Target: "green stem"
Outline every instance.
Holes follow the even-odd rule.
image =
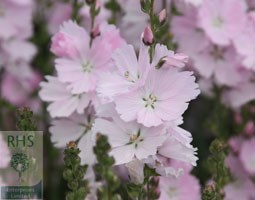
[[[91,22],[90,27],[91,25],[90,30],[91,30],[90,43],[90,48],[92,45],[93,41],[94,37],[93,37],[92,33],[94,29],[95,23],[95,19],[98,13],[97,14],[96,5],[96,1],[94,2],[90,5],[90,12]]]
[[[152,32],[154,36],[154,41],[152,45],[151,45],[149,50],[150,58],[150,62],[152,62],[154,54],[155,46],[155,32],[154,17],[154,0],[151,0],[151,4],[149,16],[150,16],[150,24]]]
[[[151,0],[150,16],[150,22],[152,31],[154,34],[154,0]]]

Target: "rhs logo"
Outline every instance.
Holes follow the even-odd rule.
[[[43,199],[42,191],[43,181],[43,141],[42,132],[29,131],[25,132],[19,131],[13,132],[0,132],[5,140],[9,150],[10,157],[10,161],[8,166],[6,169],[0,170],[0,180],[4,181],[0,182],[0,199]]]
[[[27,155],[23,153],[17,153],[12,156],[11,162],[11,166],[13,169],[19,173],[19,179],[20,183],[22,181],[21,177],[23,172],[25,172],[29,167],[29,160]]]

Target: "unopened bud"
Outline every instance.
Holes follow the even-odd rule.
[[[100,9],[102,4],[101,1],[102,0],[96,0],[96,7],[95,5],[96,10]]]
[[[77,147],[77,146],[76,142],[72,141],[71,140],[68,144],[67,142],[67,148],[70,149],[76,149]]]
[[[150,26],[147,26],[144,31],[143,36],[143,40],[144,44],[148,45],[149,46],[153,44],[154,42],[154,38],[153,33]]]
[[[100,35],[100,30],[99,25],[96,25],[93,29],[91,33],[91,37],[94,38]]]
[[[166,14],[167,16],[166,9],[164,9],[159,13],[158,18],[159,16],[159,20],[161,24],[165,23],[166,19]]]

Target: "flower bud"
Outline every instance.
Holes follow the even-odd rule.
[[[159,14],[158,16],[159,18],[160,23],[163,24],[165,23],[166,19],[166,9],[163,9]]]
[[[143,40],[144,44],[149,46],[153,44],[154,42],[154,37],[150,26],[147,26],[144,31],[143,34]]]
[[[91,37],[94,38],[100,35],[100,30],[99,25],[96,25],[93,29],[91,33]]]
[[[96,7],[95,5],[96,10],[100,9],[102,5],[101,0],[96,0]]]

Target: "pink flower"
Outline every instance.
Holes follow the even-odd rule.
[[[9,148],[8,147],[6,142],[3,137],[1,133],[0,134],[0,148],[1,146],[0,156],[1,160],[0,158],[0,168],[4,168],[8,167],[8,166],[10,162],[11,157]],[[1,177],[0,179],[0,184],[1,182]]]
[[[230,106],[231,107],[236,109],[239,108],[245,104],[255,99],[255,94],[254,92],[255,88],[255,84],[250,82],[248,82],[239,85],[232,89],[225,91],[222,98],[225,104]]]
[[[250,73],[240,67],[240,59],[233,48],[215,48],[211,46],[211,47],[206,48],[203,52],[197,52],[197,54],[193,56],[194,66],[194,68],[198,71],[201,76],[207,79],[212,78],[217,85],[224,86],[235,86],[240,83],[248,79]]]
[[[154,40],[154,37],[150,26],[147,26],[144,31],[143,34],[143,41],[146,45],[150,45],[153,44]]]
[[[48,82],[43,82],[40,84],[41,88],[39,95],[43,101],[50,102],[50,104],[47,109],[50,113],[53,118],[56,117],[67,117],[69,116],[76,111],[80,114],[82,114],[83,113],[85,108],[89,105],[90,100],[93,98],[93,94],[87,93],[82,93],[72,94],[70,90],[67,89],[67,84],[61,82],[55,77],[50,76],[46,76],[46,78]]]
[[[112,65],[111,60],[111,56],[113,51],[118,47],[122,45],[124,41],[121,38],[117,29],[112,25],[101,24],[100,29],[100,36],[95,38],[91,48],[89,46],[89,36],[87,32],[76,24],[70,21],[64,24],[62,30],[65,30],[65,32],[72,36],[74,43],[70,42],[69,38],[64,40],[63,47],[68,46],[69,48],[63,48],[64,52],[67,49],[71,52],[71,55],[75,54],[74,58],[60,58],[55,61],[59,79],[62,82],[67,83],[68,87],[72,93],[78,93],[95,91],[100,75],[104,72],[110,69]],[[75,49],[79,52],[73,51]]]
[[[156,156],[152,156],[149,158],[144,160],[144,163],[151,168],[155,169],[156,172],[162,176],[167,177],[173,177],[177,178],[181,176],[185,173],[189,173],[191,171],[185,167],[182,166],[187,163],[182,162],[178,162],[181,163],[181,166],[174,164],[177,163],[176,160],[168,158],[165,157],[158,154]]]
[[[253,22],[248,21],[250,22],[245,25],[247,26],[243,32],[234,38],[234,42],[233,40],[236,49],[239,54],[243,56],[243,58],[242,62],[245,68],[250,69],[255,70],[255,58],[254,47],[253,43],[255,42],[255,28]]]
[[[215,1],[208,0],[204,0],[204,1],[200,8],[199,12],[199,16],[200,24],[213,43],[220,45],[226,45],[230,44],[230,40],[240,34],[244,27],[245,23],[247,19],[246,12],[246,6],[244,1],[236,0],[213,0]]]
[[[29,63],[34,57],[37,52],[37,50],[34,44],[30,42],[23,40],[15,38],[16,39],[9,40],[3,43],[2,44],[2,48],[4,52],[8,58],[8,64],[11,65],[12,63],[23,62]]]
[[[225,195],[225,200],[241,200],[239,199],[246,200],[250,200],[255,198],[255,187],[253,183],[253,182],[248,179],[244,180],[237,180],[236,182],[232,183],[229,184],[224,187]]]
[[[177,53],[171,56],[166,57],[162,60],[164,60],[166,65],[168,66],[182,68],[187,64],[189,59],[188,56],[182,53]]]
[[[245,169],[253,176],[255,175],[255,156],[253,152],[255,152],[255,138],[252,139],[248,140],[247,140],[243,143],[241,148],[240,155],[240,160],[241,160],[243,164]]]
[[[189,200],[199,200],[201,199],[200,192],[200,185],[198,180],[193,176],[189,174],[186,174],[178,178],[170,177],[168,178],[164,177],[160,177],[159,187],[160,191],[160,196],[159,200]]]
[[[230,154],[225,160],[225,164],[229,169],[232,175],[236,178],[241,179],[245,179],[249,177],[249,174],[248,173],[243,166],[242,162],[240,161],[239,157],[232,154]]]
[[[32,72],[31,76],[26,78],[22,77],[17,77],[9,73],[5,73],[5,75],[3,78],[1,88],[2,93],[2,97],[11,103],[17,106],[23,106],[28,103],[29,103],[29,99],[32,92],[39,87],[39,82],[41,81],[41,77],[38,73],[34,72]]]
[[[70,4],[66,3],[56,2],[53,6],[49,11],[48,18],[48,27],[49,31],[51,34],[55,34],[59,29],[59,26],[65,21],[66,21],[71,18],[72,11],[72,7]]]
[[[73,39],[69,36],[63,33],[59,32],[52,38],[52,42],[51,51],[56,55],[62,57],[73,58],[77,57],[79,53],[75,46]]]
[[[167,139],[164,143],[158,150],[158,153],[162,156],[176,160],[189,163],[193,165],[194,166],[196,166],[196,162],[198,159],[196,156],[196,154],[197,148],[194,148],[191,144],[187,143],[185,144],[179,141],[174,137],[170,136],[169,135]]]
[[[53,36],[52,41],[51,51],[56,55],[60,57],[68,58],[73,59],[77,58],[81,55],[79,55],[80,52],[88,49],[89,41],[90,39],[86,31],[75,23],[71,21],[67,21],[69,22],[64,22],[62,26],[60,27],[60,31]]]
[[[110,153],[115,159],[115,165],[118,165],[128,163],[135,158],[140,160],[150,157],[148,156],[156,155],[158,147],[162,145],[166,137],[165,132],[163,127],[151,128],[147,128],[140,125],[134,122],[130,123],[126,123],[120,120],[121,119],[114,118],[114,121],[110,121],[103,119],[96,119],[93,128],[94,133],[100,133],[108,136],[109,142],[111,145],[112,149]]]
[[[174,40],[178,43],[178,51],[182,52],[190,56],[191,58],[199,52],[200,52],[206,47],[207,47],[209,42],[204,32],[198,27],[197,22],[197,10],[195,9],[187,9],[189,10],[185,10],[184,15],[180,16],[173,16],[172,22],[171,25],[171,30],[173,33]]]
[[[75,141],[79,140],[78,145],[78,147],[81,151],[80,155],[82,164],[86,164],[91,165],[95,163],[96,159],[93,152],[93,147],[95,144],[95,140],[90,129],[92,125],[94,119],[93,115],[89,114],[84,115],[84,114],[80,115],[76,113],[75,113],[68,118],[62,118],[53,120],[50,128],[51,136],[51,141],[55,144],[53,145],[59,148],[64,148],[69,141]]]
[[[22,5],[23,4],[19,1],[15,0],[10,1],[8,0],[2,0],[0,4],[0,27],[5,27],[0,29],[0,38],[3,39],[9,39],[15,37],[19,38],[20,39],[26,39],[32,36],[32,17],[33,5],[32,1],[26,3]]]
[[[199,93],[198,86],[195,82],[195,78],[193,77],[191,72],[180,72],[174,68],[168,68],[167,70],[161,69],[160,70],[152,69],[148,75],[144,85],[136,90],[126,94],[121,95],[115,98],[116,108],[117,112],[121,115],[121,118],[125,121],[130,121],[135,120],[140,123],[147,127],[157,126],[170,121],[179,119],[184,112],[188,106],[188,102],[193,99],[196,98]]]
[[[120,94],[126,93],[144,84],[144,81],[147,75],[150,68],[150,60],[148,52],[149,48],[141,42],[140,47],[139,56],[137,60],[135,49],[130,45],[124,45],[113,53],[112,57],[116,71],[109,73],[111,72],[104,73],[101,77],[97,90],[100,97],[108,99],[112,99],[115,95],[116,96]]]

